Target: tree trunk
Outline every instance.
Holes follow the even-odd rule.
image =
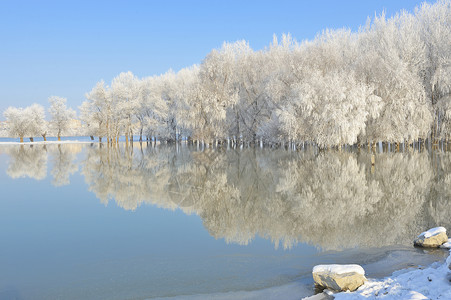
[[[42,134],[44,141],[47,141],[45,132],[44,134]]]
[[[24,142],[23,137],[20,137],[20,142],[23,143]]]
[[[62,136],[58,135],[58,141],[61,141],[61,137]]]
[[[91,135],[90,138],[93,142],[94,139],[94,136]]]

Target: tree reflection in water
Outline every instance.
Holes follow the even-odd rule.
[[[210,234],[229,243],[248,244],[257,235],[272,241],[276,247],[290,248],[299,243],[308,243],[324,250],[336,250],[355,247],[378,247],[398,244],[410,245],[415,235],[429,227],[440,225],[449,228],[451,209],[451,154],[446,152],[430,153],[426,152],[386,153],[377,154],[375,168],[371,167],[371,154],[367,152],[345,152],[331,151],[318,153],[312,150],[294,151],[259,149],[226,150],[209,148],[199,151],[183,146],[143,146],[111,148],[94,144],[84,148],[85,154],[81,164],[81,171],[90,190],[106,205],[112,200],[125,210],[134,210],[144,203],[167,209],[180,209],[185,213],[199,215]],[[69,183],[69,176],[77,171],[76,156],[81,149],[68,148],[72,145],[54,145],[48,151],[42,146],[8,148],[10,162],[7,172],[12,178],[27,176],[38,179],[46,178],[47,152],[53,156],[52,183],[57,186]]]
[[[13,145],[6,148],[5,151],[9,156],[10,160],[7,170],[7,174],[14,179],[19,178],[23,178],[27,177],[38,180],[42,180],[46,178],[47,172],[47,150],[45,146],[39,145],[33,145],[27,146],[23,145],[17,146]]]
[[[62,186],[70,184],[70,180],[69,179],[71,175],[78,171],[78,166],[75,162],[77,154],[82,151],[82,146],[79,144],[75,144],[63,145],[59,144],[57,145],[53,145],[50,147],[52,155],[53,166],[52,169],[51,174],[53,178],[52,184],[55,186]]]

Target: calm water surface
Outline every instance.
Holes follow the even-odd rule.
[[[369,277],[384,277],[397,269],[424,264],[443,259],[448,253],[439,250],[426,253],[411,246],[414,237],[428,228],[440,225],[451,229],[451,153],[443,152],[377,153],[375,166],[371,167],[371,154],[364,152],[329,152],[250,149],[233,150],[159,146],[136,145],[132,148],[111,148],[88,144],[0,145],[0,299],[145,299],[159,297],[206,299],[254,299],[274,298],[299,299],[314,292],[311,276],[311,268],[318,263],[363,263]]]

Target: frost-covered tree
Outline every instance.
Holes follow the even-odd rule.
[[[49,111],[51,118],[50,124],[52,128],[56,134],[59,142],[61,139],[61,135],[67,132],[69,123],[71,120],[75,118],[75,111],[70,108],[67,108],[66,103],[67,99],[65,98],[55,96],[51,96],[49,99],[50,106]]]
[[[196,65],[193,66],[180,70],[176,75],[174,96],[177,102],[176,115],[178,126],[178,134],[186,137],[193,138],[193,136],[197,139],[206,139],[203,135],[206,128],[210,126],[204,123],[205,119],[203,114],[205,112],[200,104],[199,100],[202,94],[199,75],[200,68]]]
[[[130,138],[132,139],[133,135],[133,128],[132,123],[134,122],[134,118],[136,114],[136,110],[139,109],[139,79],[130,72],[123,72],[113,79],[111,85],[109,96],[113,105],[114,114],[113,119],[118,115],[118,122],[116,131],[116,135],[124,134],[125,136],[126,143],[128,143]]]
[[[143,126],[143,131],[146,136],[156,138],[158,136],[161,138],[166,139],[168,131],[169,113],[168,103],[164,96],[167,92],[166,85],[169,76],[173,77],[171,71],[171,75],[165,76],[167,75],[156,76],[144,78],[142,82],[141,97],[141,106],[144,107]]]
[[[31,142],[32,140],[33,142],[33,137],[36,136],[40,136],[45,135],[45,133],[47,129],[47,124],[45,120],[45,112],[44,107],[38,104],[32,104],[32,105],[26,108],[26,110],[25,114],[29,116],[30,124],[29,133]]]
[[[239,53],[236,63],[236,78],[239,91],[239,100],[235,109],[238,113],[233,112],[228,115],[232,118],[229,132],[237,134],[244,138],[244,140],[251,142],[256,143],[261,131],[262,126],[270,119],[271,104],[267,92],[266,86],[269,79],[269,75],[271,71],[268,61],[268,56],[262,51],[254,52],[247,43],[242,42],[237,45]]]
[[[20,142],[23,142],[24,137],[28,134],[29,130],[29,121],[25,112],[23,108],[9,107],[3,113],[7,123],[8,133],[11,136],[15,136],[20,138]]]
[[[182,135],[208,144],[218,140],[231,139],[234,144],[262,142],[276,144],[289,142],[294,145],[307,142],[327,147],[383,141],[394,143],[412,142],[430,137],[451,138],[451,49],[450,26],[451,4],[449,0],[440,0],[433,4],[424,3],[412,13],[403,11],[388,19],[384,14],[371,19],[356,33],[348,29],[324,30],[312,40],[298,43],[288,34],[283,35],[280,42],[276,38],[268,48],[254,52],[246,41],[223,44],[221,48],[212,50],[199,65],[175,72],[171,70],[161,75],[139,79],[130,72],[119,74],[108,87],[101,81],[87,96],[87,103],[82,105],[82,118],[86,127],[94,134],[108,137],[108,141],[117,140],[120,135],[131,136],[137,131],[142,136],[168,142],[179,140]]]
[[[245,42],[238,42],[233,44],[225,42],[220,50],[214,49],[209,53],[201,64],[199,73],[200,79],[200,83],[198,97],[194,97],[195,103],[191,104],[197,112],[199,139],[209,142],[216,138],[222,139],[226,138],[229,125],[226,121],[226,116],[229,109],[232,109],[238,119],[236,105],[239,98],[239,91],[236,78],[237,73],[236,70],[237,66],[236,61]],[[228,136],[236,141],[240,138],[239,133],[235,136]]]
[[[384,15],[376,18],[361,38],[361,52],[364,54],[357,70],[366,81],[374,85],[374,93],[382,99],[383,108],[378,117],[367,125],[367,139],[394,142],[412,141],[421,138],[426,138],[432,123],[431,104],[427,101],[425,90],[421,78],[424,67],[425,57],[425,47],[412,15],[403,12],[390,19],[386,19]]]
[[[28,107],[24,108],[9,107],[5,110],[4,115],[8,125],[8,132],[10,136],[20,137],[20,142],[23,142],[23,137],[28,136],[32,142],[33,141],[33,137],[42,135],[45,131],[45,125],[46,127],[45,118],[45,113],[44,108],[38,104],[34,104]]]
[[[171,69],[169,71],[159,76],[158,85],[159,83],[159,95],[164,102],[163,117],[163,124],[160,125],[157,131],[159,137],[163,140],[170,142],[175,142],[178,138],[178,133],[179,125],[177,117],[177,105],[178,105],[176,97],[176,75]]]
[[[107,89],[104,82],[100,80],[90,92],[86,94],[86,101],[84,101],[80,107],[81,119],[84,124],[85,129],[88,135],[93,136],[98,136],[101,142],[102,137],[107,136],[109,142],[113,135],[113,130],[114,126],[112,108],[111,102],[108,96]]]
[[[426,62],[421,74],[423,85],[427,96],[434,109],[434,117],[433,134],[439,137],[445,138],[449,138],[451,134],[450,120],[451,78],[451,28],[449,24],[451,23],[451,2],[447,0],[440,0],[432,4],[425,2],[415,10],[415,16],[414,25],[420,32],[422,42],[425,48],[425,58]]]

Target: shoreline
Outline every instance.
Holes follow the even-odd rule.
[[[282,285],[269,287],[256,290],[243,290],[205,294],[180,295],[167,297],[167,296],[152,298],[150,299],[162,299],[180,300],[184,299],[191,300],[200,300],[204,299],[221,300],[231,299],[242,300],[255,300],[259,299],[268,300],[276,300],[280,299],[291,300],[297,300],[301,299],[310,300],[328,300],[333,298],[323,293],[315,294],[313,281],[310,274],[306,274],[294,281]],[[437,266],[442,266],[446,264],[448,259],[451,264],[451,254],[436,261],[430,257],[433,261],[425,265],[410,266],[399,268],[395,268],[385,276],[380,273],[384,270],[401,263],[405,260],[406,256],[414,260],[423,255],[433,256],[435,254],[427,252],[423,253],[418,252],[418,256],[413,257],[411,252],[407,249],[395,249],[387,251],[386,255],[376,260],[363,265],[365,270],[369,269],[371,273],[378,274],[370,279],[361,288],[354,292],[345,292],[332,294],[337,299],[367,299],[368,296],[360,295],[360,292],[368,293],[368,289],[372,289],[380,283],[393,282],[399,276],[405,276],[413,272],[420,271],[426,272],[431,269],[435,270]],[[446,249],[437,249],[437,253],[446,253]],[[394,299],[386,297],[385,299]],[[411,255],[405,255],[411,253]]]
[[[406,269],[395,271],[393,274],[382,279],[369,279],[367,282],[354,292],[341,292],[333,295],[335,299],[378,299],[382,295],[386,299],[451,299],[451,250],[448,250],[449,254],[444,262],[436,262],[426,267],[412,270]],[[309,299],[313,299],[311,296]]]

